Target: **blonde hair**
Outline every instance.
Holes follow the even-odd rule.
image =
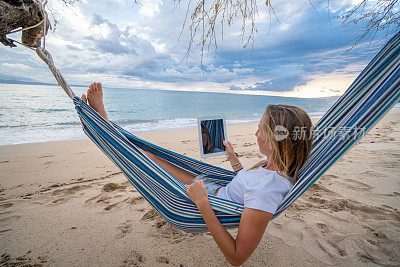
[[[310,118],[304,110],[298,107],[289,105],[271,105],[273,104],[267,106],[265,113],[263,115],[264,119],[264,123],[262,123],[261,128],[271,146],[273,163],[278,174],[285,177],[290,181],[289,176],[297,182],[298,176],[298,172],[300,169],[306,162],[310,153],[312,145],[312,123]],[[257,169],[261,166],[266,166],[268,160],[263,160],[253,165],[249,170]],[[283,129],[283,132],[276,132]],[[281,133],[284,133],[283,138],[282,137]]]

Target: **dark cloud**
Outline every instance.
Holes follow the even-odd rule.
[[[307,79],[303,77],[296,75],[292,75],[288,74],[288,75],[280,77],[265,81],[266,82],[258,82],[256,83],[252,86],[243,86],[243,87],[232,85],[229,88],[229,90],[247,90],[268,91],[283,92],[288,91],[297,86],[305,85],[311,79]]]
[[[255,83],[255,85],[250,87],[246,88],[246,90],[256,90],[273,91],[282,92],[290,90],[295,87],[298,86],[304,85],[311,80],[305,78],[300,75],[292,75],[288,74],[278,78],[272,79],[263,83]]]
[[[230,90],[258,90],[282,92],[292,90],[295,86],[305,85],[310,79],[305,77],[325,74],[337,71],[345,70],[348,66],[366,64],[380,48],[375,45],[366,45],[354,48],[349,51],[346,51],[352,46],[348,42],[354,38],[354,33],[357,29],[350,27],[344,29],[339,21],[333,19],[331,24],[327,21],[325,16],[318,15],[308,12],[304,17],[301,24],[293,26],[287,30],[283,30],[279,36],[275,36],[263,44],[256,44],[255,50],[251,53],[244,50],[241,54],[238,50],[230,50],[220,51],[218,60],[218,64],[230,66],[233,70],[234,66],[233,59],[240,63],[243,68],[253,68],[257,70],[253,75],[260,78],[264,78],[267,82],[257,83],[252,86],[244,87],[230,87]],[[346,74],[355,74],[359,71],[346,70]]]

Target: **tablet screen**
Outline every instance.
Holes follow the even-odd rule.
[[[201,118],[198,118],[199,136],[201,156],[203,158],[214,156],[222,155],[226,154],[226,149],[223,144],[223,140],[226,140],[226,131],[225,122],[224,118],[218,117],[219,118],[211,117],[205,117]]]

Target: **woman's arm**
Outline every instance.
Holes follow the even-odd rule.
[[[209,203],[207,193],[203,181],[197,181],[191,185],[187,186],[187,192],[192,201],[196,204],[204,219],[211,234],[227,260],[233,265],[240,265],[248,259],[254,251],[260,242],[267,225],[273,214],[253,209],[245,208],[242,214],[237,236],[235,240],[218,220]]]

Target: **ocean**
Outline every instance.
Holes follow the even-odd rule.
[[[129,131],[136,132],[156,131],[172,129],[191,128],[197,127],[197,117],[223,115],[226,119],[227,124],[254,122],[258,121],[268,104],[289,104],[299,106],[308,112],[310,116],[322,116],[334,102],[337,98],[315,99],[230,94],[222,93],[188,92],[157,90],[146,90],[111,88],[104,88],[104,103],[110,120],[118,124]],[[72,102],[60,87],[41,85],[18,85],[0,84],[0,145],[4,145],[84,138],[85,136]],[[87,90],[82,87],[73,87],[74,92],[79,96]]]

